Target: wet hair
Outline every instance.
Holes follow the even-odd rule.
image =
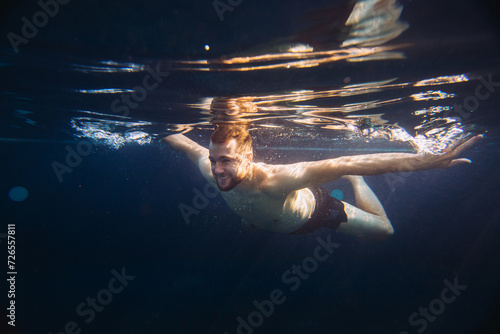
[[[252,102],[254,98],[250,97],[216,97],[212,99],[210,107],[211,113],[217,118],[223,119],[228,117],[227,121],[231,121],[232,119],[237,120],[241,116],[245,114],[252,113],[256,113],[258,110],[257,106]]]
[[[232,123],[224,123],[218,125],[216,129],[212,134],[210,139],[212,143],[217,144],[222,144],[227,143],[233,139],[235,139],[238,147],[245,152],[252,151],[252,140],[250,135],[245,125],[241,125]]]

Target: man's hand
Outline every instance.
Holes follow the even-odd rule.
[[[436,155],[421,155],[424,163],[419,169],[442,168],[446,168],[455,166],[466,163],[471,163],[471,160],[463,158],[456,158],[484,138],[484,135],[478,135],[467,140],[463,139],[463,140],[458,141],[446,149],[442,154]]]

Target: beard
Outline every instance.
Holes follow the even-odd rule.
[[[220,191],[230,191],[243,181],[243,178],[231,175],[220,175],[218,176],[214,175],[215,180],[218,187]]]

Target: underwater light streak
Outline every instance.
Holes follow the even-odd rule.
[[[469,76],[468,78],[466,74],[459,74],[461,75],[446,76],[442,76],[434,78],[419,81],[413,85],[416,87],[423,86],[425,86],[438,85],[456,83],[465,82],[469,81]]]
[[[412,114],[417,116],[422,115],[434,115],[439,114],[445,111],[451,110],[451,107],[449,106],[431,106],[431,107],[418,110],[414,111]]]
[[[107,94],[126,93],[132,93],[135,91],[131,89],[130,89],[108,88],[105,88],[101,89],[88,89],[90,90],[85,89],[81,89],[73,90],[78,93],[91,94]]]
[[[79,64],[73,64],[72,66],[74,70],[86,73],[88,72],[105,73],[130,72],[139,72],[145,70],[145,65],[132,63],[122,63],[110,60],[105,61],[101,61],[100,63],[107,66],[98,66]]]
[[[235,57],[227,59],[199,60],[191,61],[186,60],[172,61],[171,64],[194,65],[219,65],[219,67],[176,67],[169,68],[169,70],[190,71],[202,71],[241,72],[259,70],[290,69],[291,68],[308,68],[343,60],[356,59],[361,59],[360,57],[378,54],[382,54],[387,51],[393,50],[397,46],[377,46],[379,47],[361,48],[353,48],[337,50],[302,52],[291,52],[275,54],[267,54],[255,56],[239,57]],[[220,67],[222,65],[236,65],[275,61],[284,61],[289,60],[286,62],[281,62],[273,64],[239,67]],[[387,54],[379,59],[387,59]]]
[[[254,56],[239,57],[235,57],[227,59],[222,58],[209,60],[199,60],[189,61],[187,60],[173,61],[173,63],[186,64],[202,64],[206,65],[213,64],[225,64],[229,65],[234,64],[245,64],[257,62],[263,62],[275,60],[286,60],[307,59],[312,57],[335,56],[339,58],[343,58],[351,56],[356,56],[366,54],[370,54],[376,52],[380,48],[350,48],[350,49],[319,51],[314,52],[310,51],[306,52],[291,52],[272,54],[266,54]]]
[[[126,116],[119,115],[113,114],[108,114],[91,111],[85,110],[75,110],[75,112],[81,113],[107,117],[125,119],[130,119],[130,117]]]
[[[440,91],[429,91],[410,95],[416,101],[421,101],[438,100],[450,98],[454,98],[455,94],[450,94]]]

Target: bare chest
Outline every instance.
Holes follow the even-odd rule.
[[[247,193],[230,192],[222,194],[228,205],[234,213],[243,218],[253,225],[266,230],[282,232],[288,232],[293,230],[307,220],[314,209],[314,203],[309,200],[307,193],[297,192],[289,196],[285,199],[277,199],[267,195],[259,191],[254,191]]]
[[[272,220],[278,218],[282,213],[284,201],[272,198],[260,192],[252,192],[250,193],[223,193],[223,197],[233,212],[242,217],[250,221],[255,220],[256,216],[260,218],[264,217],[268,220]]]

